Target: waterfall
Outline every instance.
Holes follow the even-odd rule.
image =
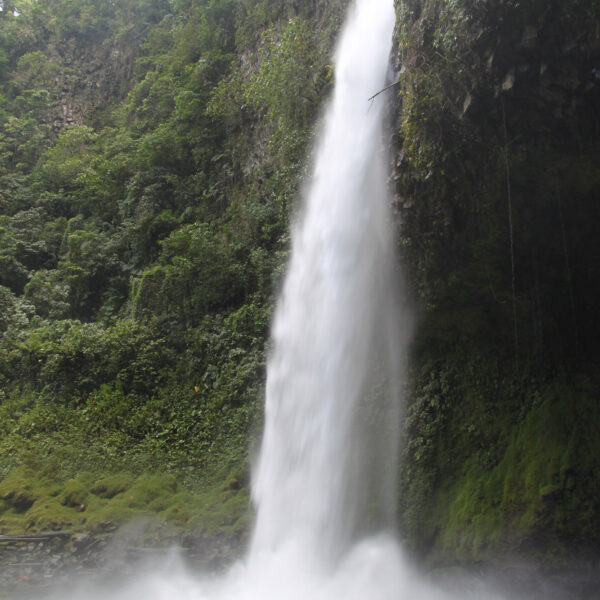
[[[288,544],[302,544],[305,551],[330,559],[344,550],[364,521],[368,503],[389,518],[393,496],[393,469],[386,467],[394,450],[397,419],[393,413],[380,421],[388,425],[380,452],[375,452],[357,416],[376,379],[385,379],[389,394],[394,392],[394,374],[385,364],[403,337],[397,327],[388,195],[386,188],[386,144],[382,143],[385,103],[382,97],[369,104],[368,99],[386,85],[395,18],[393,0],[360,0],[352,8],[336,52],[334,94],[327,112],[302,215],[293,232],[291,261],[272,326],[273,349],[267,367],[265,431],[253,493],[258,513],[251,554],[280,551]],[[385,409],[393,412],[398,403],[391,401]],[[373,454],[371,462],[365,459],[368,453]]]
[[[410,327],[406,315],[397,315],[401,304],[397,286],[386,180],[385,104],[381,96],[371,103],[367,100],[387,84],[394,22],[393,0],[357,0],[351,10],[336,53],[334,94],[327,111],[302,212],[293,232],[291,260],[272,327],[273,349],[268,360],[264,437],[252,490],[257,509],[257,519],[248,556],[220,578],[190,574],[179,561],[169,562],[160,570],[153,567],[129,582],[55,595],[90,600],[144,598],[160,600],[434,600],[453,598],[424,583],[409,567],[389,528],[393,520],[398,429],[398,376]],[[477,589],[472,598],[492,598]]]

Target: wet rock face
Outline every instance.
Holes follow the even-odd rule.
[[[585,447],[597,448],[596,433],[581,435],[574,447],[584,457],[528,486],[517,461],[506,454],[519,431],[518,418],[534,421],[535,397],[544,397],[544,414],[571,436],[563,416],[597,392],[596,368],[600,322],[596,305],[600,289],[598,224],[600,185],[600,3],[594,0],[477,2],[472,0],[397,0],[397,68],[399,76],[394,176],[399,236],[410,285],[422,310],[415,348],[416,382],[414,386],[401,517],[406,538],[428,558],[437,551],[483,559],[505,548],[527,556],[537,552],[551,561],[580,547],[600,552],[598,485],[596,475],[600,459]],[[562,368],[579,383],[569,383],[577,401],[569,402],[559,386],[557,372]],[[506,474],[515,472],[514,489],[534,490],[526,500],[516,490],[510,503],[503,488]],[[549,440],[540,453],[542,465],[547,464],[558,440]],[[523,454],[530,460],[538,437],[523,440]],[[479,520],[489,528],[484,536],[472,524]],[[582,420],[598,418],[596,408]],[[577,474],[567,477],[567,466]]]
[[[493,283],[495,298],[485,310],[503,320],[499,307],[514,275],[524,307],[521,312],[526,355],[563,354],[576,343],[594,353],[600,328],[591,294],[583,290],[595,288],[594,265],[585,266],[588,255],[600,255],[597,245],[588,251],[576,240],[596,237],[587,225],[597,216],[593,199],[598,187],[597,171],[600,134],[600,37],[596,28],[600,17],[600,3],[581,0],[488,3],[459,0],[441,3],[431,0],[397,0],[396,66],[400,81],[397,99],[396,161],[394,178],[398,196],[407,199],[397,216],[410,280],[425,305],[438,306],[449,303],[448,274],[467,269],[456,281],[459,286],[468,280],[474,294]],[[511,197],[516,272],[507,274],[504,262],[508,233],[507,194]],[[581,270],[579,283],[569,274],[571,284],[555,277],[567,259],[558,257],[557,244],[566,239],[569,266]],[[572,302],[564,297],[560,307],[545,299],[566,286],[573,288]],[[594,326],[574,328],[564,317],[571,310],[569,304],[581,312],[577,320]],[[548,206],[559,197],[564,207]],[[467,264],[481,258],[476,271]],[[536,293],[534,279],[542,286]],[[487,268],[489,277],[479,275]]]
[[[101,565],[103,554],[111,535],[72,534],[68,532],[52,532],[43,534],[0,536],[0,595],[31,588],[44,587],[65,580],[68,574],[90,572]]]
[[[472,565],[468,568],[457,567],[436,569],[430,576],[444,589],[468,597],[487,597],[495,592],[500,593],[502,598],[514,598],[532,600],[587,600],[595,597],[600,586],[600,577],[594,564],[587,564],[576,567],[564,567],[551,573],[543,573],[530,565],[516,561],[509,561],[481,567]]]
[[[186,566],[196,572],[212,573],[222,570],[240,555],[245,540],[238,536],[216,538],[190,533],[158,539],[142,539],[144,528],[134,525],[119,528],[108,522],[99,531],[92,533],[53,532],[25,535],[0,536],[0,598],[23,594],[36,590],[59,588],[66,584],[79,584],[101,582],[108,577],[112,580],[132,575],[143,566],[163,561],[174,552]]]

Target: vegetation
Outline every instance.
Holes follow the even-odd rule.
[[[0,8],[0,533],[68,528],[95,529],[144,513],[157,533],[185,528],[241,536],[248,522],[248,459],[260,427],[266,341],[273,299],[288,253],[289,221],[322,103],[332,85],[331,49],[347,0],[116,0],[107,4],[84,0],[4,0]],[[600,52],[598,1],[398,0],[394,158],[399,247],[419,319],[412,357],[399,519],[406,543],[431,561],[480,560],[502,552],[536,554],[553,561],[600,548],[598,421],[597,347],[598,239]]]
[[[57,484],[54,474],[46,468],[42,473],[19,466],[2,483],[0,489],[3,505],[1,524],[3,530],[37,532],[60,530],[101,532],[132,519],[146,521],[145,536],[154,540],[172,536],[183,531],[195,530],[208,538],[227,535],[233,538],[243,536],[247,530],[248,508],[248,494],[246,489],[237,486],[235,478],[228,478],[218,487],[193,493],[182,487],[173,475],[142,475],[135,477],[126,471],[98,478],[98,474],[84,471],[78,473],[76,477]]]
[[[331,45],[345,2],[295,4],[268,0],[122,0],[104,5],[86,0],[4,1],[0,15],[0,331],[1,490],[0,530],[94,527],[107,520],[117,523],[142,510],[193,529],[241,529],[249,513],[247,462],[260,423],[266,340],[274,286],[287,254],[288,220],[319,107],[329,86]]]

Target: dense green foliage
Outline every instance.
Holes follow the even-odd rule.
[[[281,2],[270,0],[119,0],[108,4],[82,0],[4,1],[0,19],[0,323],[1,477],[21,466],[31,479],[39,474],[39,493],[30,505],[13,506],[11,491],[0,492],[5,504],[0,529],[49,526],[28,513],[47,499],[52,482],[66,482],[82,471],[97,479],[111,472],[172,471],[189,489],[220,489],[228,473],[245,472],[253,433],[260,425],[266,338],[274,288],[287,252],[289,215],[303,171],[314,122],[330,82],[330,49],[345,3]],[[100,508],[86,520],[88,527],[103,516]]]

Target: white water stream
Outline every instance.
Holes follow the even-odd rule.
[[[378,377],[391,381],[387,365],[377,365],[402,343],[396,327],[392,259],[392,241],[386,185],[386,155],[382,141],[383,97],[371,105],[366,100],[386,85],[395,17],[392,0],[361,0],[351,13],[337,52],[335,93],[328,111],[302,218],[293,232],[292,256],[273,326],[273,351],[268,362],[265,430],[259,466],[252,491],[259,512],[250,557],[283,550],[289,545],[303,545],[302,551],[329,561],[344,551],[365,518],[366,503],[376,501],[378,512],[390,512],[395,482],[385,464],[395,450],[396,426],[386,431],[388,448],[365,461],[370,445],[364,429],[359,422],[359,408]],[[373,472],[384,472],[389,478],[373,477]],[[382,422],[398,421],[394,413]]]
[[[273,325],[273,348],[267,368],[266,419],[263,443],[253,485],[253,496],[257,506],[257,520],[248,557],[222,577],[208,578],[186,573],[177,561],[112,589],[77,591],[76,598],[235,600],[380,600],[449,598],[424,582],[410,569],[390,531],[393,517],[399,412],[397,377],[401,370],[409,326],[409,317],[397,313],[401,305],[394,270],[383,127],[385,104],[383,95],[370,104],[367,99],[386,85],[395,18],[393,0],[360,0],[352,7],[337,50],[335,90],[325,120],[303,212],[293,232],[292,256]]]

